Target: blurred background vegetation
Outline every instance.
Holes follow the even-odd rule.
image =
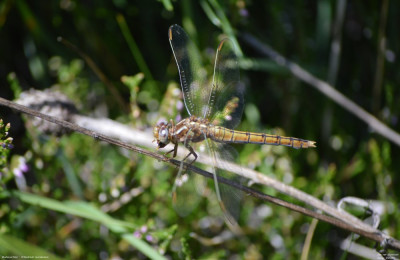
[[[244,56],[240,60],[242,81],[246,86],[244,115],[238,129],[275,133],[318,141],[316,149],[298,150],[282,147],[247,145],[237,147],[241,163],[304,191],[331,204],[346,196],[380,201],[384,207],[380,228],[395,238],[400,238],[399,214],[400,186],[400,148],[383,137],[376,134],[363,122],[244,43],[239,36],[248,33],[256,37],[319,78],[329,82],[338,90],[393,129],[399,131],[400,100],[399,49],[399,1],[250,1],[246,0],[156,1],[73,1],[69,0],[49,1],[3,0],[0,4],[0,96],[10,100],[18,98],[20,92],[33,88],[39,90],[51,88],[58,90],[75,102],[81,114],[94,117],[107,117],[148,133],[159,118],[174,118],[187,115],[176,105],[181,99],[177,70],[167,37],[169,25],[181,24],[201,51],[204,65],[210,70],[213,64],[214,51],[222,37],[228,36],[238,41]],[[152,159],[105,144],[77,133],[57,137],[43,134],[9,109],[0,107],[0,117],[4,123],[12,123],[9,131],[1,124],[2,149],[1,154],[0,255],[50,255],[78,259],[139,259],[164,255],[172,258],[299,259],[312,219],[274,205],[265,204],[252,198],[245,198],[239,222],[244,231],[244,236],[234,237],[221,219],[218,206],[204,198],[198,209],[186,218],[181,218],[174,212],[170,195],[176,170]],[[349,234],[325,223],[317,223],[309,253],[310,259],[354,257],[338,249],[338,243]],[[110,82],[109,86],[97,76],[88,62],[66,44],[57,41],[58,36],[71,42],[93,61]],[[340,35],[341,52],[337,66],[331,66],[331,46],[334,33]],[[285,196],[265,187],[254,186],[264,192],[290,200]],[[360,238],[361,244],[374,248],[374,243]],[[378,43],[385,38],[385,47],[381,52]],[[364,218],[369,214],[358,210],[357,217]],[[342,27],[334,22],[341,16],[343,20]]]

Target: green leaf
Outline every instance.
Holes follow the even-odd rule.
[[[125,233],[120,235],[133,246],[150,258],[155,259],[164,259],[162,255],[161,255],[149,245],[145,242],[133,236],[131,232],[136,226],[131,223],[115,219],[106,214],[91,204],[83,201],[66,201],[62,202],[52,199],[28,193],[17,191],[13,191],[11,194],[18,198],[22,201],[29,204],[38,206],[60,212],[88,219],[102,224],[111,230],[116,233]]]
[[[45,259],[64,259],[58,257],[47,251],[41,248],[26,242],[16,237],[10,235],[4,234],[0,234],[0,251],[2,255],[8,254],[28,257],[35,257],[33,256],[42,257],[48,257]]]

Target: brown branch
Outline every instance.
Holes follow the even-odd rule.
[[[61,93],[49,91],[42,91],[30,90],[27,92],[22,93],[17,103],[35,109],[40,109],[40,112],[46,113],[51,110],[51,115],[58,118],[62,118],[68,121],[102,134],[110,138],[115,138],[125,143],[129,143],[154,148],[155,144],[150,141],[154,138],[149,134],[133,129],[123,124],[104,118],[100,119],[98,118],[94,119],[76,114],[73,103]],[[375,228],[363,222],[359,219],[345,211],[341,211],[302,191],[261,173],[224,160],[217,160],[215,167],[231,172],[244,177],[255,183],[270,187],[280,192],[305,203],[307,205],[324,213],[332,216],[355,227],[371,233],[378,232]],[[42,132],[53,134],[64,134],[66,129],[54,124],[41,122],[41,119],[34,119],[33,123]],[[209,165],[213,163],[212,159],[208,156],[200,153],[197,162],[205,165]],[[188,154],[183,149],[178,149],[178,156],[183,157]],[[167,151],[171,150],[173,146],[163,148]]]
[[[351,100],[338,91],[326,82],[319,79],[295,63],[285,58],[265,43],[262,43],[252,35],[247,33],[240,34],[242,40],[258,51],[262,54],[270,58],[278,64],[289,70],[293,75],[316,89],[352,114],[359,118],[371,127],[375,131],[395,144],[400,146],[400,134],[387,126]]]
[[[321,214],[311,210],[288,202],[275,197],[264,194],[258,191],[240,184],[218,176],[220,182],[240,190],[251,196],[292,210],[328,223],[340,228],[360,235],[370,239],[378,243],[382,247],[396,250],[400,252],[400,241],[390,237],[378,230],[375,232],[369,232],[342,221],[341,219]],[[157,153],[148,151],[144,149],[131,145],[125,143],[96,132],[66,121],[50,116],[44,114],[2,98],[0,98],[0,105],[5,106],[35,117],[38,117],[47,121],[57,124],[70,130],[75,131],[123,148],[163,161],[174,166],[179,167],[181,163],[180,161],[166,157]],[[185,164],[185,166],[192,171],[205,177],[213,179],[213,175],[211,173],[191,165]]]

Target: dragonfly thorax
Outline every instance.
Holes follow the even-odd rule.
[[[195,142],[199,142],[204,140],[208,136],[210,127],[213,127],[207,119],[192,116],[182,120],[176,124],[171,120],[169,124],[162,122],[156,125],[153,130],[153,134],[158,145],[158,149],[164,147],[171,142],[174,144],[180,143],[184,143],[186,139],[186,141]]]
[[[190,117],[182,120],[176,124],[173,128],[173,132],[171,132],[172,140],[174,143],[178,142],[183,143],[187,141],[194,142],[199,142],[204,140],[208,134],[208,130],[211,125],[207,119],[202,118],[194,116],[190,116]]]

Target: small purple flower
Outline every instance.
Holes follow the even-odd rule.
[[[14,168],[13,171],[14,176],[18,178],[23,178],[23,173],[20,168]]]
[[[28,172],[29,168],[28,164],[27,164],[25,159],[24,157],[20,157],[19,159],[19,163],[18,168],[24,173]]]
[[[178,100],[176,104],[176,107],[178,111],[181,111],[183,108],[183,102],[180,100]]]
[[[133,234],[133,236],[137,238],[141,238],[142,235],[141,232],[137,231],[136,230]]]
[[[152,236],[148,234],[149,235],[145,235],[147,236],[145,237],[148,242],[154,242],[154,238]]]
[[[143,226],[140,228],[140,232],[142,233],[146,233],[148,230],[147,226]]]
[[[178,114],[175,119],[176,122],[178,122],[182,120],[182,116],[179,114]]]
[[[21,169],[21,164],[17,167],[13,169],[13,173],[15,177],[15,181],[17,186],[19,189],[20,190],[25,191],[27,187],[25,178],[22,170]],[[22,156],[24,163],[25,161],[25,160]],[[20,161],[21,163],[21,160]]]
[[[21,171],[25,173],[29,171],[29,167],[28,164],[24,163],[25,164],[21,164],[20,167]]]
[[[24,173],[25,173],[29,171],[29,167],[27,163],[26,164],[25,160],[21,161],[20,162],[19,169]]]

